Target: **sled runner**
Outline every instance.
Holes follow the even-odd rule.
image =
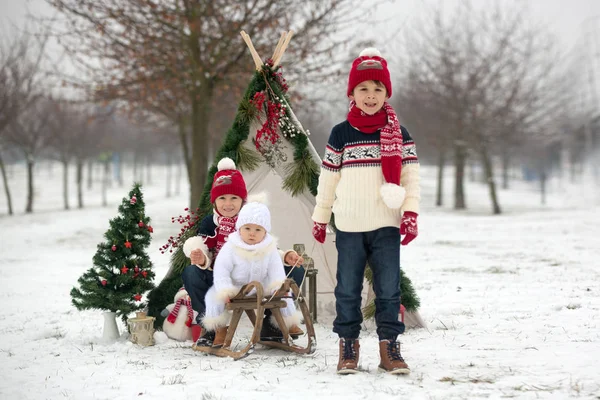
[[[297,285],[292,279],[286,279],[278,291],[272,296],[265,296],[263,288],[259,282],[253,281],[243,286],[235,297],[226,304],[226,309],[232,312],[232,316],[222,348],[199,346],[193,346],[194,350],[223,357],[231,357],[235,360],[241,359],[253,352],[256,342],[266,346],[300,354],[312,354],[316,348],[315,332],[308,306]],[[290,290],[297,302],[306,326],[307,346],[303,347],[293,342],[289,334],[288,329],[279,308],[286,308],[286,302],[282,299],[290,297]],[[262,317],[266,309],[270,309],[277,322],[278,327],[283,334],[282,342],[260,341],[260,333],[264,322]],[[230,347],[241,317],[243,313],[247,315],[254,327],[251,337],[245,347],[240,350],[232,350]]]

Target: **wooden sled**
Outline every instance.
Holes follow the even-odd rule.
[[[262,285],[258,282],[254,281],[244,285],[236,296],[232,298],[230,302],[226,304],[226,309],[232,311],[232,317],[223,346],[219,348],[193,345],[194,350],[223,357],[231,357],[235,360],[245,357],[253,352],[256,343],[275,348],[300,354],[312,354],[316,349],[316,341],[314,328],[306,300],[301,294],[297,285],[292,279],[287,279],[273,297],[265,296]],[[288,304],[282,299],[292,297],[288,294],[291,290],[303,315],[308,341],[306,347],[299,346],[292,341],[279,308],[285,308]],[[264,318],[257,318],[257,315],[263,317],[265,309],[270,309],[277,322],[279,328],[283,334],[283,342],[260,341],[260,334]],[[251,337],[245,347],[238,351],[232,350],[230,347],[241,317],[244,311],[247,315],[254,327]],[[255,294],[247,296],[254,288]]]

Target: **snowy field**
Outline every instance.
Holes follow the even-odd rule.
[[[316,326],[318,349],[312,356],[299,356],[259,346],[253,354],[238,362],[192,352],[190,344],[164,340],[152,347],[141,348],[128,342],[125,333],[117,343],[101,343],[103,319],[99,311],[80,312],[71,306],[69,292],[79,276],[90,267],[96,248],[130,185],[110,188],[108,208],[100,207],[99,184],[85,193],[86,209],[63,211],[60,168],[42,166],[36,176],[35,214],[23,215],[25,190],[24,171],[18,167],[12,170],[11,185],[16,216],[7,217],[5,195],[0,196],[0,231],[2,247],[0,254],[0,399],[266,399],[512,399],[600,399],[600,200],[592,185],[568,185],[552,181],[547,206],[541,206],[536,187],[516,181],[512,190],[499,190],[504,215],[491,216],[486,187],[470,182],[467,189],[468,212],[451,211],[451,180],[447,180],[447,205],[434,208],[434,170],[423,170],[423,207],[420,219],[420,237],[403,250],[402,261],[422,300],[421,313],[429,329],[410,330],[402,337],[403,355],[413,370],[409,376],[397,377],[378,372],[378,345],[373,326],[368,323],[362,333],[360,366],[363,372],[353,376],[335,375],[338,354],[336,337],[331,333],[331,319],[322,318]],[[168,269],[169,258],[157,249],[178,229],[170,222],[187,204],[187,185],[178,196],[166,198],[162,172],[155,168],[154,183],[143,188],[155,235],[149,252],[159,281]]]

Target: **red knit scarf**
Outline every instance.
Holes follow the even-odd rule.
[[[400,179],[402,163],[402,150],[403,142],[402,135],[398,118],[393,108],[386,101],[380,111],[372,115],[367,114],[356,106],[356,102],[352,101],[350,107],[347,118],[348,122],[354,127],[364,133],[369,134],[380,130],[381,163],[383,175],[387,183],[400,184]]]
[[[235,226],[238,216],[231,217],[227,217],[219,215],[217,218],[217,233],[216,237],[217,243],[214,252],[213,260],[215,259],[223,246],[226,242],[226,238],[233,232],[235,231]]]
[[[191,301],[184,296],[184,297],[179,298],[176,302],[174,307],[170,314],[168,315],[167,320],[171,323],[175,323],[177,317],[181,306],[183,305],[187,307],[187,311],[188,317],[185,324],[189,327],[191,326],[193,317],[193,310],[191,305]]]

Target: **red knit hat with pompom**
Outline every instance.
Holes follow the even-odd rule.
[[[389,71],[387,65],[387,61],[382,57],[380,52],[375,48],[371,47],[369,48],[365,48],[353,62],[349,74],[347,93],[347,97],[351,95],[355,87],[362,82],[370,80],[379,81],[385,86],[388,99],[392,94],[392,86]]]
[[[247,194],[246,184],[242,175],[236,168],[236,166],[233,160],[228,157],[221,159],[217,165],[218,170],[214,175],[211,193],[211,203],[214,203],[217,198],[223,195],[234,195],[238,196],[244,200],[246,200]]]

